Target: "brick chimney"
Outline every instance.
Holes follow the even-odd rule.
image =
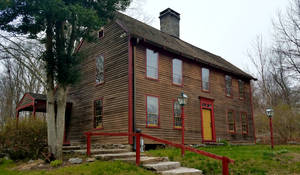
[[[180,31],[180,27],[179,23],[180,19],[180,14],[173,10],[169,8],[168,8],[161,12],[160,13],[160,17],[159,15],[160,21],[160,29],[161,31],[169,34],[178,38],[179,38]]]

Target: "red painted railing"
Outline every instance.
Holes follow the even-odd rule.
[[[145,134],[141,133],[141,131],[137,129],[136,133],[131,134],[127,133],[111,133],[95,132],[91,131],[83,133],[86,135],[87,139],[87,155],[90,156],[91,154],[91,137],[94,136],[135,136],[136,138],[136,148],[140,148],[140,138],[142,137],[146,139],[148,139],[161,143],[169,145],[174,147],[179,148],[182,150],[187,150],[208,157],[218,160],[222,160],[222,169],[223,175],[229,175],[229,163],[234,163],[234,160],[229,159],[228,157],[216,155],[205,151],[196,149],[188,146],[184,146],[183,144],[179,144],[171,142],[167,140],[162,139]],[[136,165],[140,166],[140,149],[136,149]]]

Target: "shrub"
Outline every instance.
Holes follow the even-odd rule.
[[[19,120],[17,128],[16,120],[12,120],[7,122],[0,130],[0,152],[2,152],[9,155],[10,158],[14,160],[27,159],[36,159],[42,157],[41,154],[47,146],[47,128],[46,124],[43,120],[39,119],[29,119],[25,119]]]
[[[62,161],[60,160],[53,160],[55,161],[51,161],[50,164],[51,167],[58,167],[62,165]]]
[[[220,143],[223,143],[224,146],[230,146],[230,143],[226,140],[221,140]]]

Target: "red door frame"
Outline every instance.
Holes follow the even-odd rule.
[[[200,97],[200,107],[201,123],[201,129],[202,139],[202,143],[209,142],[216,142],[215,124],[214,113],[214,103],[213,105],[214,100],[212,99],[211,99]],[[212,127],[211,125],[212,133],[212,140],[205,140],[204,138],[203,121],[203,116],[202,109],[210,109],[211,111],[211,117]],[[203,106],[203,104],[207,104],[211,106]]]

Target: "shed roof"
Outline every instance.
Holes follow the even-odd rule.
[[[227,61],[221,57],[199,48],[182,40],[179,38],[170,35],[142,22],[121,13],[117,13],[116,18],[116,22],[123,28],[132,36],[137,37],[142,39],[146,42],[157,45],[173,53],[181,55],[185,57],[201,63],[233,74],[247,79],[252,79],[257,80],[247,73],[246,73],[237,67]]]

